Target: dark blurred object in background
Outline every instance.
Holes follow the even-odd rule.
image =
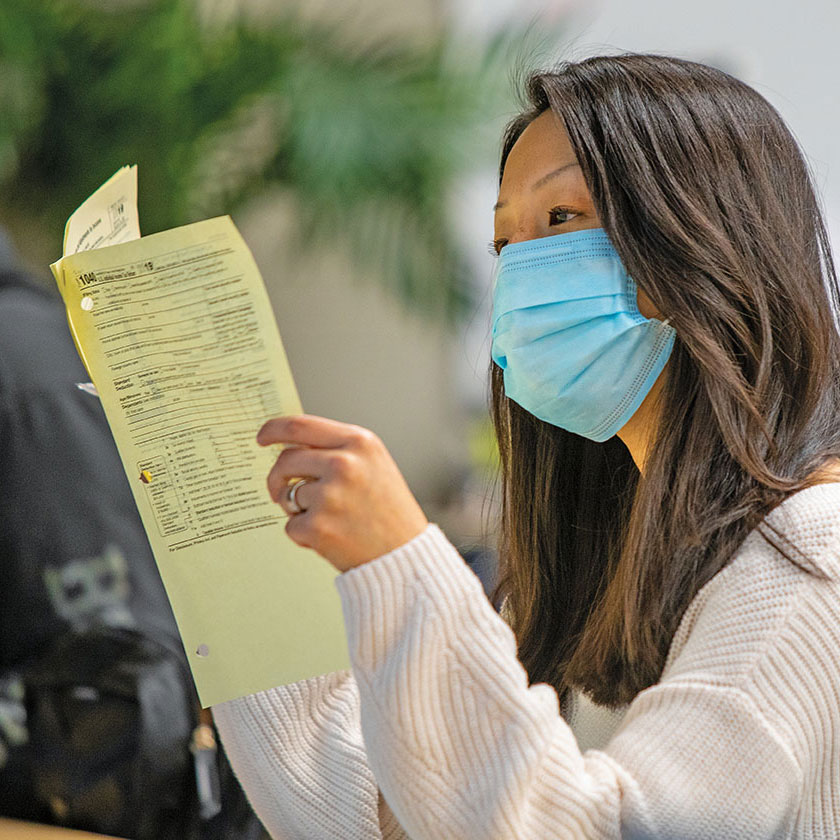
[[[199,756],[205,776],[218,778],[221,811],[213,816],[198,791],[192,741],[199,722],[199,707],[174,619],[109,428],[97,397],[76,387],[88,379],[73,344],[59,296],[37,288],[17,266],[10,243],[0,229],[0,593],[0,815],[147,840],[255,840],[263,834],[222,752],[212,753],[212,730],[198,730],[208,748]]]

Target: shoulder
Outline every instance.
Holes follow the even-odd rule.
[[[47,290],[30,283],[0,286],[0,344],[4,353],[11,352],[21,344],[29,346],[39,341],[49,340],[49,336],[34,331],[61,325],[64,318],[64,308],[59,296]]]
[[[815,777],[830,768],[840,725],[840,483],[818,485],[796,493],[769,514],[744,543],[733,561],[703,588],[689,608],[673,640],[660,684],[663,689],[737,692],[795,756],[799,766]]]
[[[62,390],[69,384],[87,378],[76,351],[68,327],[63,304],[58,296],[33,285],[20,284],[0,287],[0,393],[15,393],[57,389]]]
[[[670,678],[700,673],[730,685],[731,680],[744,678],[774,638],[795,624],[798,615],[807,615],[811,621],[826,625],[840,619],[840,483],[815,485],[791,496],[769,514],[748,536],[732,561],[701,589],[688,608],[672,641],[663,676]]]

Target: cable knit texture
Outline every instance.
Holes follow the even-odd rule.
[[[230,758],[256,810],[274,837],[286,840],[453,840],[622,838],[626,840],[768,840],[774,838],[837,840],[840,828],[840,482],[807,488],[784,501],[745,541],[734,559],[696,595],[674,635],[661,681],[637,695],[627,708],[611,713],[577,695],[562,716],[555,691],[546,684],[529,685],[511,629],[493,609],[475,575],[435,524],[401,547],[336,578],[345,616],[352,668],[214,706],[216,720]],[[780,554],[759,532],[768,526],[789,552],[829,574],[829,581],[809,575]]]

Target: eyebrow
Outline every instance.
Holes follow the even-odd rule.
[[[564,165],[541,177],[532,185],[531,190],[534,191],[569,168],[580,166],[576,161]],[[507,204],[507,202],[501,201],[495,204],[493,208],[494,212],[503,207]]]

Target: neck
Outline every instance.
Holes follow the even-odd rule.
[[[659,413],[658,401],[662,388],[665,370],[663,370],[639,408],[630,419],[617,433],[629,451],[634,462],[643,476],[648,453],[657,426]],[[809,476],[810,484],[816,484],[840,482],[840,458],[830,458]]]
[[[659,413],[658,401],[663,385],[666,366],[637,410],[626,424],[616,434],[626,446],[641,474],[643,475],[649,447],[652,441],[657,426]]]

